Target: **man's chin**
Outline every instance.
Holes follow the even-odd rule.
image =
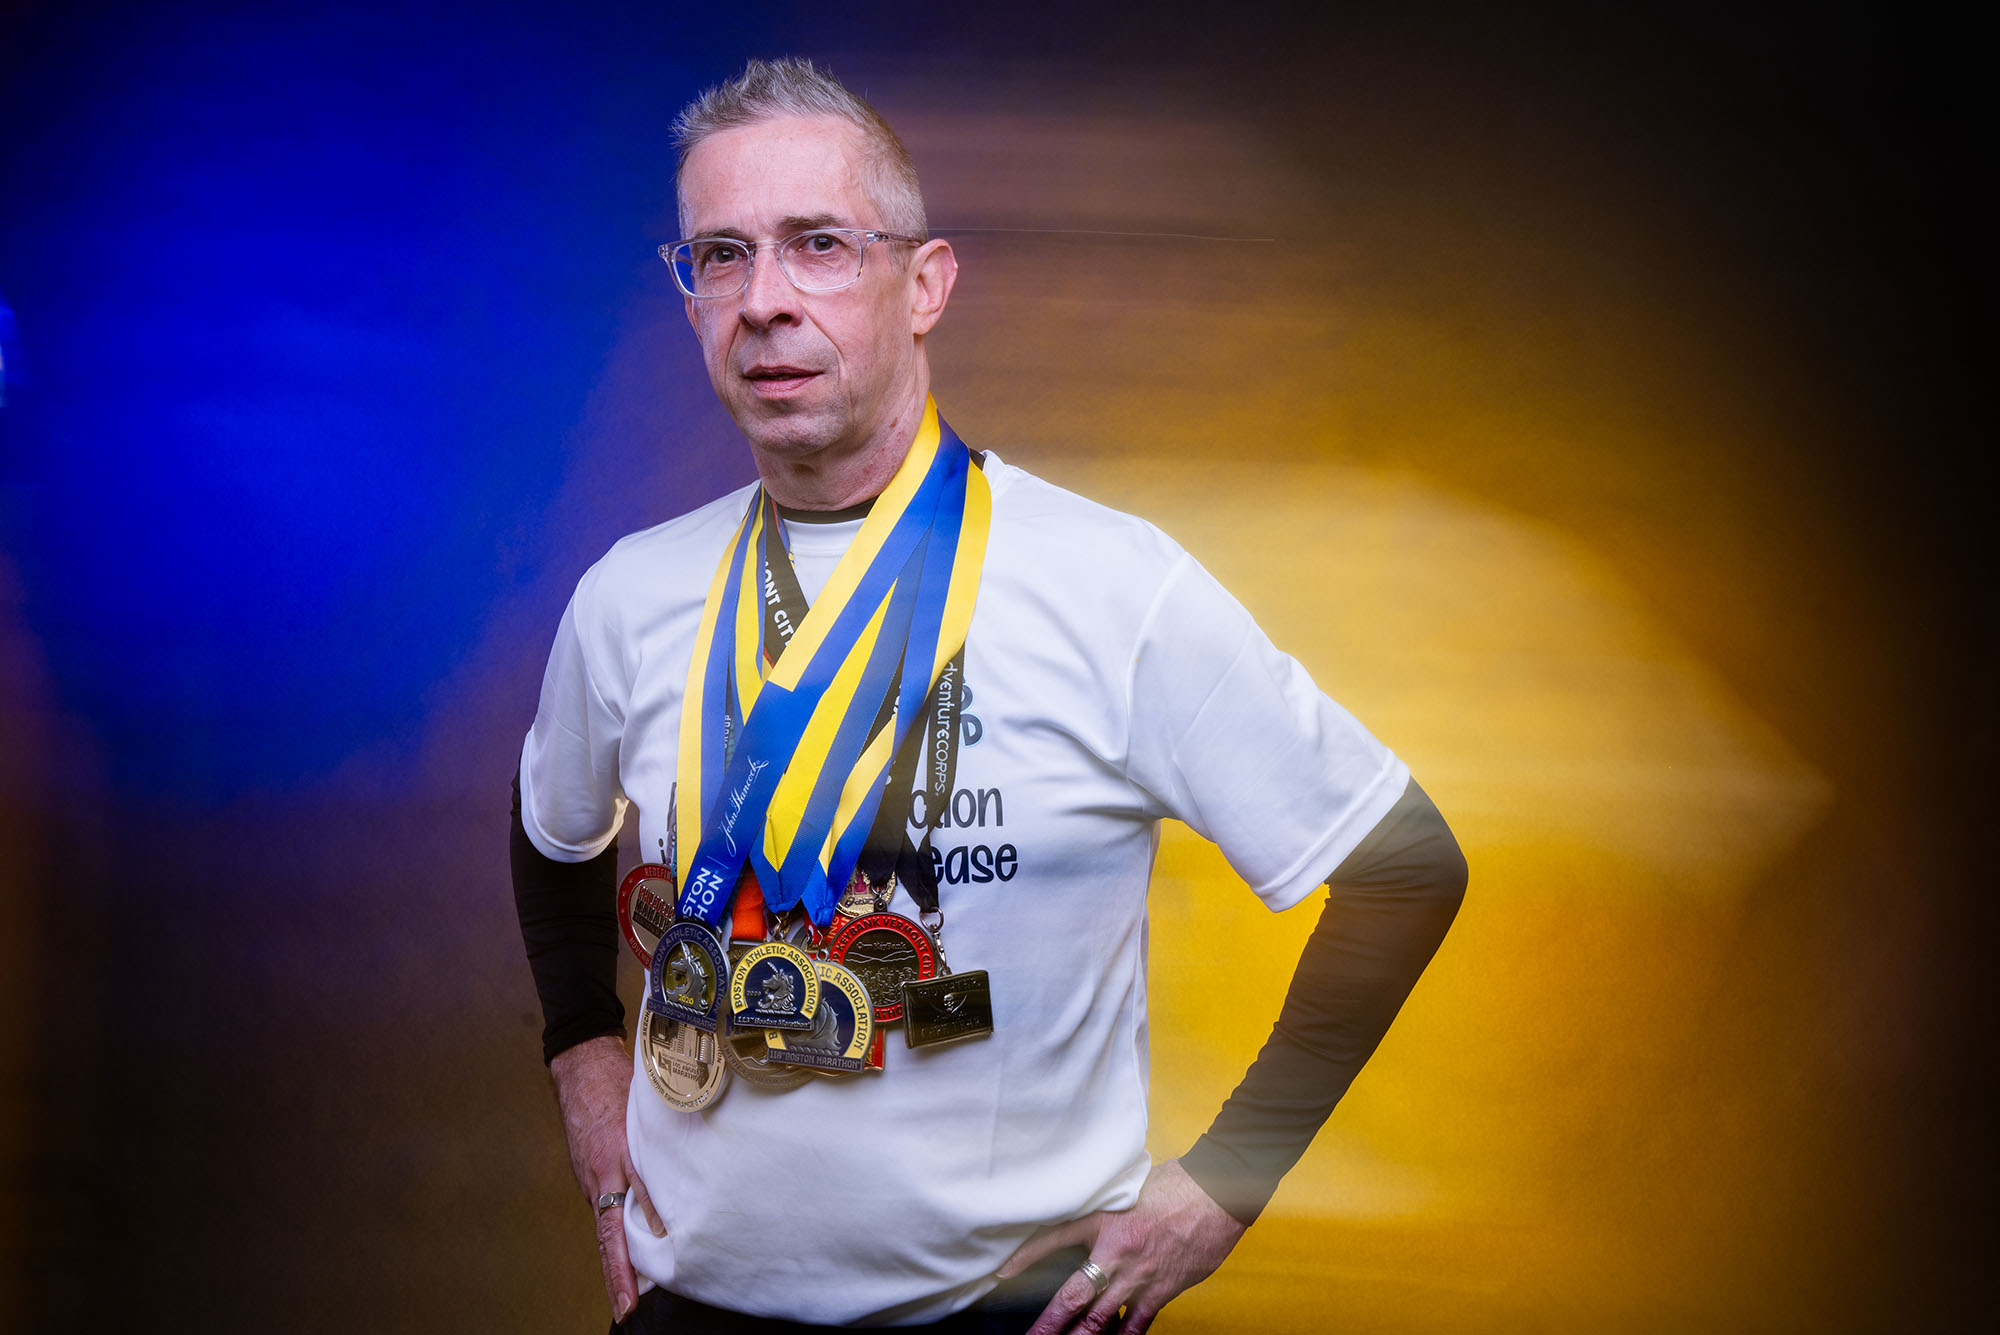
[[[739,428],[755,449],[774,456],[795,457],[813,454],[825,449],[841,437],[843,425],[832,412],[823,408],[815,409],[806,405],[754,403],[735,413],[735,419]]]

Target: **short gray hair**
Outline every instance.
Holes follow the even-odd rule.
[[[737,78],[710,87],[680,112],[671,129],[677,156],[675,184],[682,229],[688,227],[680,186],[688,155],[699,142],[719,132],[789,116],[841,118],[864,133],[871,198],[883,212],[883,227],[920,239],[929,239],[923,201],[914,164],[902,142],[879,113],[830,74],[803,58],[787,57],[772,61],[752,59]]]

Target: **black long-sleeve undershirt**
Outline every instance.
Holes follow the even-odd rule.
[[[1464,858],[1438,810],[1413,779],[1400,800],[1332,874],[1328,901],[1302,955],[1273,1033],[1213,1124],[1180,1161],[1191,1177],[1231,1215],[1246,1223],[1256,1218],[1382,1038],[1454,918],[1467,881]],[[515,779],[510,851],[517,914],[544,1016],[544,1061],[589,1038],[625,1034],[624,1010],[615,987],[617,953],[622,947],[615,911],[616,846],[585,862],[551,860],[534,847],[523,828],[518,773]]]
[[[1241,1223],[1253,1222],[1380,1042],[1455,917],[1468,879],[1465,858],[1435,805],[1412,778],[1401,798],[1329,878],[1329,899],[1304,950],[1271,1036],[1206,1133],[1180,1160],[1185,1171]]]
[[[616,956],[623,947],[616,911],[617,851],[615,842],[594,858],[574,863],[549,858],[536,848],[524,830],[518,771],[513,782],[510,860],[517,915],[544,1017],[543,1052],[545,1063],[566,1049],[593,1037],[625,1034],[624,1009],[616,989]]]

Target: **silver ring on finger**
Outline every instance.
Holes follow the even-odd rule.
[[[598,1196],[596,1200],[596,1210],[600,1215],[609,1209],[623,1205],[628,1195],[628,1189],[622,1189],[615,1191],[607,1191]]]
[[[1092,1287],[1093,1299],[1101,1299],[1110,1286],[1111,1276],[1093,1260],[1087,1258],[1080,1266],[1077,1273],[1083,1275]]]

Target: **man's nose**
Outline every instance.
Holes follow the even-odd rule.
[[[748,323],[760,327],[797,318],[798,290],[781,269],[775,246],[760,248],[753,256],[747,285],[742,295],[742,317]]]

